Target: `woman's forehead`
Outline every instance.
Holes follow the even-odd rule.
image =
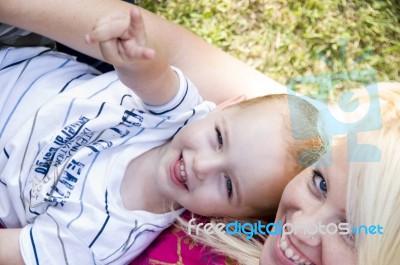
[[[329,151],[323,155],[317,163],[316,166],[322,168],[339,167],[343,167],[346,163],[347,165],[349,150],[348,148],[347,137],[342,136],[340,137],[334,137],[331,147]]]

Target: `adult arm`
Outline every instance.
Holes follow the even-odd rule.
[[[20,253],[19,244],[19,237],[21,229],[0,229],[0,265],[23,265],[24,263],[22,257]]]
[[[277,93],[285,91],[284,87],[266,76],[240,61],[206,42],[188,30],[178,25],[172,23],[148,11],[141,10],[148,34],[156,36],[165,47],[170,59],[170,63],[182,69],[186,75],[195,83],[205,98],[212,100],[218,103],[230,98],[243,94],[252,97],[272,93]],[[85,34],[90,31],[98,19],[106,15],[112,10],[129,10],[132,6],[125,2],[117,0],[70,0],[66,1],[60,0],[38,0],[27,2],[23,0],[0,0],[0,21],[9,24],[42,34],[81,52],[102,60],[101,52],[97,47],[93,47],[85,43]]]

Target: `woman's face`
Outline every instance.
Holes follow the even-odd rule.
[[[291,181],[285,189],[279,206],[275,223],[280,221],[288,227],[285,231],[290,232],[289,224],[297,225],[297,230],[289,235],[270,235],[263,248],[260,260],[260,265],[290,265],[301,264],[330,265],[339,264],[344,265],[355,264],[355,255],[352,248],[351,235],[334,233],[338,223],[346,223],[346,196],[348,177],[347,151],[344,145],[334,147],[331,160],[327,155],[319,164],[322,166],[311,167],[303,171]],[[321,232],[314,234],[318,227]]]

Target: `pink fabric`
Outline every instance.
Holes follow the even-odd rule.
[[[158,238],[137,258],[128,265],[183,265],[226,265],[228,264],[233,265],[238,264],[234,260],[212,252],[210,248],[201,244],[193,242],[192,238],[186,234],[183,230],[175,226],[171,226],[171,227],[162,232]],[[189,220],[190,213],[186,212],[183,217]]]
[[[180,264],[189,265],[232,264],[234,264],[232,260],[221,256],[211,251],[209,247],[205,247],[198,243],[194,243],[192,239],[182,230],[174,226],[173,226],[166,230],[136,259],[129,264],[132,265],[182,265]]]

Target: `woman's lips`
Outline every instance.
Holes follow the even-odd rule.
[[[278,259],[281,264],[286,265],[296,265],[298,264],[303,265],[312,265],[315,263],[310,262],[299,250],[294,247],[290,241],[290,240],[287,235],[279,235],[281,236],[276,236],[277,238],[276,240],[274,249],[276,258]],[[283,224],[285,223],[284,221]]]
[[[287,257],[286,256],[284,252],[281,248],[281,235],[272,235],[277,238],[275,240],[274,253],[276,258],[280,265],[296,265],[296,263],[292,260]]]

